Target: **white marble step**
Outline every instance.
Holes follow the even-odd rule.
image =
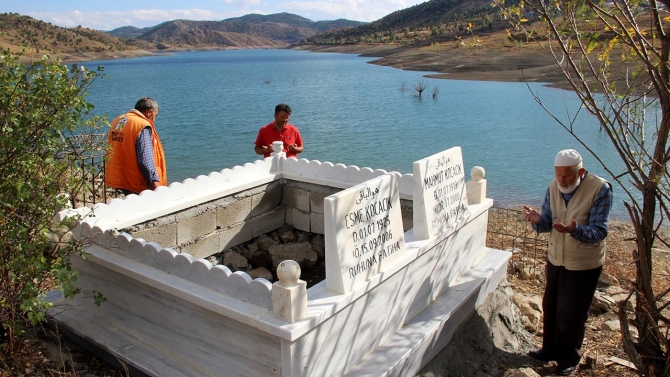
[[[351,377],[372,376],[376,377],[387,376],[413,376],[449,343],[458,327],[470,317],[478,304],[482,302],[488,294],[495,290],[506,274],[507,262],[511,254],[500,250],[487,248],[486,254],[482,261],[457,281],[431,305],[422,311],[400,330],[388,339],[371,354],[345,375]]]

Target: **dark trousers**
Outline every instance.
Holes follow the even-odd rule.
[[[581,350],[585,333],[585,328],[592,301],[603,266],[594,269],[579,271],[571,271],[562,266],[555,266],[547,261],[546,272],[546,286],[543,298],[543,350],[554,357],[560,366],[577,366],[582,355]]]

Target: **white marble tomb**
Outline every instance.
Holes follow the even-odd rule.
[[[80,274],[77,284],[84,292],[100,291],[107,299],[99,308],[83,294],[70,301],[54,290],[48,299],[55,305],[49,314],[63,326],[141,372],[153,376],[369,376],[412,376],[448,343],[455,329],[473,313],[475,308],[504,278],[509,253],[485,247],[488,210],[493,203],[480,189],[475,200],[467,205],[461,148],[453,148],[416,162],[413,176],[366,168],[284,157],[283,152],[259,161],[118,200],[95,208],[64,211],[60,218],[76,213],[84,216],[75,236],[91,240],[86,259],[76,259],[73,263]],[[216,236],[231,240],[231,231],[245,232],[274,225],[278,214],[293,222],[305,208],[314,217],[322,204],[328,248],[326,256],[329,263],[325,280],[308,289],[299,279],[294,263],[285,261],[282,280],[273,284],[264,279],[253,280],[244,272],[235,272],[151,241],[117,231],[120,227],[187,213],[202,216],[200,209],[223,201],[216,214],[231,218],[225,211],[237,211],[244,198],[227,207],[225,200],[268,184],[294,181],[341,190],[326,199],[295,204],[289,214],[282,202],[270,208],[272,222],[263,213],[247,212],[254,215],[220,234],[215,230],[196,239],[204,241],[199,250],[223,243]],[[362,274],[350,276],[350,269],[357,261],[353,252],[365,242],[376,254],[397,243],[398,249]],[[398,199],[413,203],[414,228],[403,230]],[[434,208],[444,199],[437,190],[446,189],[445,215]],[[389,231],[386,242],[369,243]],[[180,232],[180,223],[167,228]],[[377,202],[366,214],[364,206]],[[369,231],[352,235],[365,226]]]

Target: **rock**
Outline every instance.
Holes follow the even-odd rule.
[[[609,320],[611,321],[603,322],[601,325],[601,329],[605,331],[619,331],[620,329],[620,322],[617,320]]]
[[[627,290],[620,286],[616,285],[617,286],[614,285],[606,287],[604,289],[600,289],[609,296],[613,296],[617,294],[629,292]]]
[[[280,239],[276,231],[274,232],[269,233],[270,238],[279,244],[280,243],[281,243]]]
[[[232,272],[241,271],[249,271],[249,265],[247,259],[235,252],[232,252],[225,255],[223,259],[223,265],[227,266]]]
[[[317,253],[312,248],[309,242],[304,242],[302,243],[294,243],[278,245],[275,245],[270,248],[269,252],[272,262],[273,269],[275,270],[280,263],[285,260],[295,260],[300,266],[303,269],[312,267],[317,261],[318,257]]]
[[[629,294],[627,293],[620,293],[611,297],[613,301],[617,304],[621,303],[625,300],[627,300],[626,305],[626,309],[630,311],[634,311],[635,305],[636,300],[635,295],[631,295],[629,300],[628,298]]]
[[[619,281],[613,276],[604,272],[602,272],[598,282],[598,287],[601,288],[612,286],[617,286],[619,285]]]
[[[214,266],[218,265],[222,263],[222,258],[221,253],[210,256],[206,259]]]
[[[288,225],[284,225],[278,229],[277,232],[279,238],[282,242],[283,243],[289,243],[294,241],[296,237],[293,231],[294,228]]]
[[[523,317],[524,328],[531,332],[536,332],[540,322],[541,314],[541,299],[539,296],[520,293],[514,294],[513,300],[514,304],[518,307]]]
[[[265,235],[261,235],[256,239],[255,244],[257,244],[260,249],[264,251],[269,251],[272,246],[275,246],[279,244],[279,243],[271,238],[267,235],[263,234]]]
[[[311,242],[312,236],[310,233],[300,232],[299,231],[296,242],[300,243],[305,242]]]
[[[263,278],[264,279],[268,280],[269,282],[273,282],[274,278],[272,272],[267,269],[268,268],[261,267],[252,270],[248,272],[249,276],[253,279]]]
[[[271,259],[268,253],[262,250],[261,251],[257,245],[256,247],[242,248],[239,249],[239,254],[246,258],[251,265],[256,268],[264,267],[267,268],[271,268]],[[250,251],[253,249],[255,251]]]
[[[518,248],[512,247],[508,247],[503,250],[512,253],[512,254],[523,253],[523,250],[522,250]]]
[[[602,311],[609,311],[615,304],[615,300],[611,297],[599,291],[596,291],[592,300],[591,308]]]
[[[526,367],[524,368],[508,370],[503,376],[504,377],[540,377],[540,375],[531,368],[530,367]]]
[[[317,234],[312,238],[311,243],[312,249],[316,252],[317,252],[318,257],[321,261],[325,259],[325,240],[323,235]]]
[[[447,346],[443,349],[416,375],[425,377],[432,376],[444,377],[449,376],[498,376],[502,374],[499,365],[510,357],[522,357],[535,346],[531,336],[522,328],[521,315],[511,300],[514,293],[506,278],[476,309],[472,316],[460,326]]]
[[[540,312],[542,311],[542,299],[540,296],[532,294],[525,294],[521,293],[521,294],[518,293],[514,295],[514,301],[517,307],[519,302],[524,302],[533,309]]]

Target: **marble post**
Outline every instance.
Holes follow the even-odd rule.
[[[303,318],[307,315],[307,293],[306,282],[299,279],[301,272],[299,264],[292,260],[285,260],[278,265],[277,270],[277,274],[279,281],[274,283],[272,289],[273,312],[275,317],[290,323],[293,323]]]
[[[483,167],[478,166],[474,166],[471,170],[471,180],[467,182],[466,187],[467,194],[468,204],[480,204],[486,197],[486,186],[485,171]]]
[[[281,141],[276,141],[272,143],[273,151],[271,155],[273,156],[278,154],[283,153],[283,144],[285,144]]]

